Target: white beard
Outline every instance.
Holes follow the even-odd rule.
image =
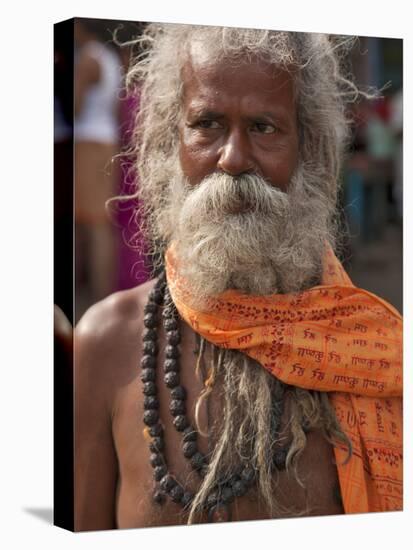
[[[234,288],[246,293],[257,294],[285,293],[301,290],[319,283],[325,243],[332,240],[329,222],[333,208],[328,199],[318,191],[316,181],[301,168],[294,175],[286,193],[266,183],[261,177],[254,175],[245,175],[235,178],[223,173],[210,175],[194,188],[188,185],[182,175],[176,175],[171,184],[172,203],[169,210],[169,220],[182,274],[189,282],[195,298],[201,301],[209,296]]]

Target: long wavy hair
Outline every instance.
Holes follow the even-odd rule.
[[[293,77],[298,118],[300,164],[318,177],[312,179],[315,192],[326,199],[332,218],[337,200],[339,174],[348,136],[347,104],[354,102],[362,95],[351,79],[346,62],[348,52],[355,40],[350,37],[333,37],[324,34],[166,24],[150,24],[139,39],[139,53],[132,62],[127,77],[127,85],[131,88],[140,87],[140,108],[136,120],[131,154],[139,181],[135,196],[139,201],[140,230],[150,244],[150,251],[157,267],[161,266],[164,252],[171,239],[174,221],[170,215],[171,183],[176,173],[178,153],[178,126],[181,114],[183,88],[181,72],[194,42],[199,42],[212,60],[231,60],[235,64],[262,60],[290,71]],[[211,382],[198,399],[197,410],[216,386],[223,390],[223,421],[213,429],[214,447],[207,473],[191,506],[188,522],[192,522],[219,480],[225,479],[242,463],[251,463],[257,473],[257,488],[271,515],[279,513],[280,509],[277,498],[276,479],[271,469],[271,459],[277,439],[272,428],[275,401],[282,391],[291,397],[291,412],[289,423],[291,442],[287,457],[287,469],[293,472],[298,482],[297,462],[306,444],[306,427],[320,429],[331,443],[345,445],[351,451],[350,443],[340,428],[326,394],[283,385],[255,362],[239,352],[219,349],[205,342],[201,346],[199,364],[203,362],[204,350],[210,345],[213,359],[208,368]]]

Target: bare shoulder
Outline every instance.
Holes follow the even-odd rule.
[[[141,340],[139,336],[142,329],[144,304],[153,282],[129,290],[115,293],[90,308],[76,326],[74,333],[75,443],[75,523],[76,530],[110,529],[116,526],[116,494],[119,470],[116,445],[113,436],[113,425],[122,389],[137,377],[137,367]]]
[[[147,296],[155,281],[150,281],[144,284],[129,290],[117,292],[97,303],[87,310],[76,326],[74,334],[75,362],[75,370],[81,369],[83,373],[88,372],[92,375],[99,375],[99,380],[103,383],[119,385],[129,369],[138,352],[138,347],[143,326],[143,311]]]
[[[143,308],[148,294],[155,281],[150,281],[142,285],[128,290],[116,292],[90,307],[81,318],[76,326],[75,331],[77,339],[81,339],[83,343],[90,345],[94,343],[101,345],[122,345],[131,333],[136,334],[136,330],[140,330],[143,317]]]

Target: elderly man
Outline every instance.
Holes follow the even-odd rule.
[[[359,91],[341,74],[339,60],[348,42],[313,34],[172,25],[150,25],[144,35],[145,53],[130,69],[129,82],[141,86],[141,108],[136,125],[136,159],[146,236],[152,244],[157,277],[142,286],[116,294],[90,308],[76,328],[75,529],[86,530],[392,510],[402,509],[401,386],[401,318],[397,311],[381,299],[353,286],[333,252],[337,180],[347,132],[344,103],[355,100]]]

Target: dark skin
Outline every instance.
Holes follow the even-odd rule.
[[[76,327],[75,355],[76,411],[75,442],[75,530],[90,530],[185,524],[188,518],[180,506],[168,500],[162,507],[152,501],[154,485],[148,442],[144,436],[142,384],[140,378],[141,339],[143,327],[143,309],[154,280],[138,287],[114,294],[91,308]],[[213,171],[223,171],[236,175],[248,171],[259,173],[273,185],[285,189],[296,165],[298,153],[298,135],[291,79],[286,73],[273,74],[266,66],[242,66],[230,73],[225,65],[212,67],[193,55],[183,72],[185,98],[183,108],[184,116],[179,130],[181,167],[194,186]],[[332,447],[317,431],[308,434],[308,442],[299,462],[298,471],[305,489],[284,471],[279,474],[277,494],[278,501],[291,510],[287,515],[321,515],[343,513],[342,505],[336,497],[338,482]],[[173,426],[169,408],[169,392],[162,381],[162,366],[165,338],[162,328],[159,333],[158,386],[161,419],[165,429],[165,454],[170,471],[189,490],[196,491],[200,482],[182,454],[181,439]],[[194,426],[194,404],[204,384],[195,373],[194,332],[181,321],[181,381],[188,391],[187,408],[189,419]],[[270,517],[254,489],[232,504],[232,520],[264,519]],[[222,416],[219,386],[211,397],[209,421],[205,406],[201,410],[201,424],[214,426]],[[200,435],[198,441],[200,450],[205,453],[208,449],[208,440]],[[202,107],[201,120],[193,121],[194,105]],[[285,402],[284,425],[288,422],[289,402]],[[196,520],[204,523],[207,519],[205,514]]]
[[[257,63],[233,68],[227,61],[217,65],[200,61],[195,58],[185,66],[183,73],[184,83],[183,114],[179,130],[180,140],[180,161],[184,174],[192,185],[196,185],[213,172],[224,172],[234,177],[246,173],[258,174],[272,185],[285,191],[292,176],[298,160],[298,139],[297,116],[293,93],[293,82],[289,74],[262,63]]]

